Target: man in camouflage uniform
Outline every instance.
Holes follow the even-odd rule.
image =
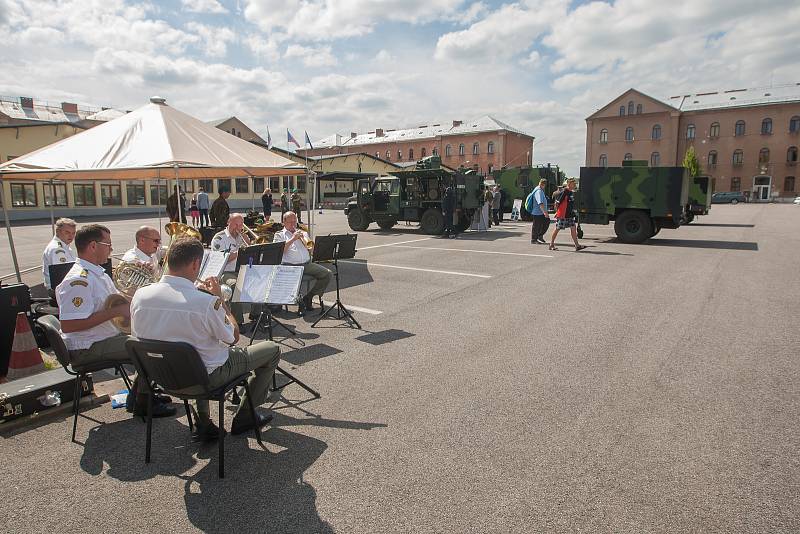
[[[301,197],[297,189],[294,189],[291,198],[292,211],[297,215],[298,223],[302,223],[301,216],[301,203],[302,205]]]

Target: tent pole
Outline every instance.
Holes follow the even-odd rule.
[[[156,199],[157,197],[158,215],[158,221],[159,233],[161,237],[162,227],[161,219],[162,219],[161,211],[160,196],[160,169],[157,172],[157,192]]]
[[[55,236],[54,212],[54,208],[53,208],[55,200],[55,191],[53,178],[51,178],[50,181],[51,194],[50,209],[51,229],[51,233]]]
[[[11,229],[10,222],[7,210],[7,204],[4,198],[3,188],[3,180],[0,178],[0,202],[2,204],[8,238],[17,279],[19,283],[22,283],[20,271]]]
[[[249,175],[250,180],[251,184],[251,198],[252,206],[251,211],[255,211],[255,188],[254,177],[253,175]]]
[[[184,216],[183,212],[181,199],[180,194],[181,189],[179,183],[179,167],[176,163],[174,166],[175,176],[175,190],[178,212],[178,222],[182,222]]]

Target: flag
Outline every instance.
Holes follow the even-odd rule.
[[[267,147],[268,149],[271,148],[272,141],[268,126],[267,127]]]
[[[307,133],[307,132],[304,131],[305,137],[305,142],[312,150],[313,148],[313,146]]]
[[[292,135],[288,129],[287,130],[287,147],[289,143],[293,143],[298,148],[300,148],[300,145]]]

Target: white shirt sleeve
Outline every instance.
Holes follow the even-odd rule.
[[[221,342],[229,345],[234,343],[234,327],[228,319],[224,306],[221,299],[217,298],[209,302],[206,314],[207,325],[209,334]]]
[[[94,306],[92,292],[88,282],[84,279],[75,279],[67,281],[66,280],[60,284],[56,290],[56,297],[59,309],[59,318],[62,320],[86,319],[94,313]]]

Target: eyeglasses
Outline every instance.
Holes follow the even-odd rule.
[[[110,242],[104,242],[96,240],[95,239],[95,243],[103,245],[110,247],[112,247],[112,243]]]
[[[159,244],[161,243],[161,239],[159,238],[147,238],[153,242]]]

